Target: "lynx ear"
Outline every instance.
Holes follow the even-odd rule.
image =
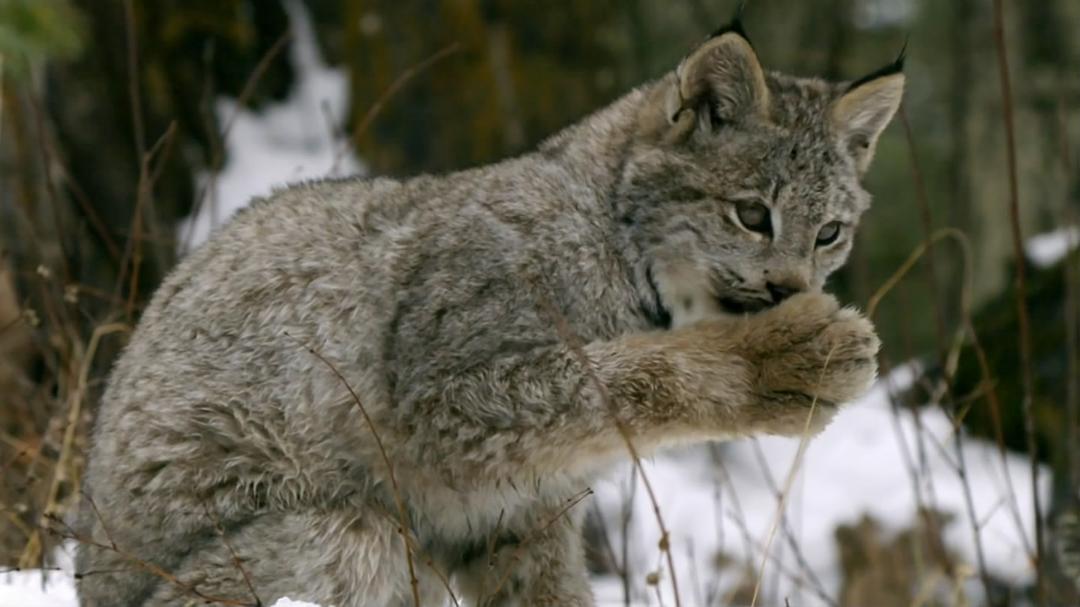
[[[718,31],[683,61],[676,70],[675,85],[668,102],[668,119],[673,124],[680,121],[680,115],[685,109],[699,113],[697,117],[711,128],[719,126],[717,122],[735,122],[751,118],[766,118],[769,105],[769,94],[764,75],[756,54],[737,19],[733,24]]]
[[[834,127],[854,157],[860,174],[865,173],[874,155],[878,138],[898,110],[902,99],[905,81],[902,71],[903,55],[895,63],[853,83],[833,104],[831,119]]]

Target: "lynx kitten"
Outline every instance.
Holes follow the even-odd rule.
[[[870,322],[820,291],[827,276],[844,263],[869,196],[860,184],[881,133],[900,104],[904,82],[898,63],[856,82],[835,83],[765,72],[737,22],[709,38],[669,74],[643,85],[520,157],[452,175],[325,181],[294,186],[254,203],[175,269],[156,294],[112,373],[98,419],[87,474],[78,565],[82,602],[88,606],[184,605],[224,600],[269,604],[282,595],[339,607],[387,605],[444,604],[450,589],[466,605],[592,605],[578,526],[585,508],[564,508],[609,463],[628,454],[616,418],[645,454],[666,444],[760,433],[800,434],[815,402],[815,432],[845,403],[861,395],[875,378],[878,341]],[[403,517],[417,585],[406,564]]]

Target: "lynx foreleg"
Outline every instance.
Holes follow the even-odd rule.
[[[701,322],[675,331],[642,333],[607,342],[595,342],[579,348],[562,344],[495,360],[480,370],[435,381],[444,388],[412,404],[424,426],[411,433],[416,456],[425,463],[469,478],[478,475],[505,477],[525,469],[539,475],[574,470],[625,452],[625,437],[630,436],[643,451],[662,443],[757,433],[796,434],[804,430],[812,402],[820,414],[812,428],[820,430],[838,405],[861,395],[875,378],[878,341],[869,322],[852,310],[840,309],[831,296],[802,294],[772,310],[751,317]]]

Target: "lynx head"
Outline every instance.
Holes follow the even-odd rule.
[[[615,198],[621,222],[649,265],[654,287],[676,326],[713,314],[753,312],[774,305],[795,292],[821,289],[827,277],[844,263],[852,245],[854,230],[871,197],[859,184],[872,159],[878,138],[897,110],[903,93],[902,59],[858,81],[834,83],[764,71],[738,21],[715,34],[683,60],[676,70],[647,88],[636,126],[638,130]]]

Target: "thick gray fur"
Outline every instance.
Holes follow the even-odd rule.
[[[667,444],[761,433],[796,435],[821,429],[839,405],[860,396],[875,378],[878,342],[870,322],[820,292],[827,276],[846,261],[854,228],[870,199],[859,183],[879,135],[898,105],[904,76],[891,73],[854,87],[763,72],[746,40],[732,30],[706,41],[673,72],[632,92],[520,157],[456,174],[408,179],[334,180],[297,185],[255,202],[176,268],[156,293],[111,375],[93,437],[80,522],[79,592],[86,607],[202,604],[209,599],[268,605],[283,595],[339,607],[414,604],[388,468],[349,388],[358,394],[386,449],[408,518],[418,592],[424,605],[445,603],[450,588],[465,605],[592,605],[578,527],[584,506],[566,507],[611,462],[628,456],[616,416],[643,454]],[[738,207],[758,203],[770,209],[772,233],[754,232],[740,222]],[[819,231],[832,220],[844,223],[836,243],[816,246]]]

